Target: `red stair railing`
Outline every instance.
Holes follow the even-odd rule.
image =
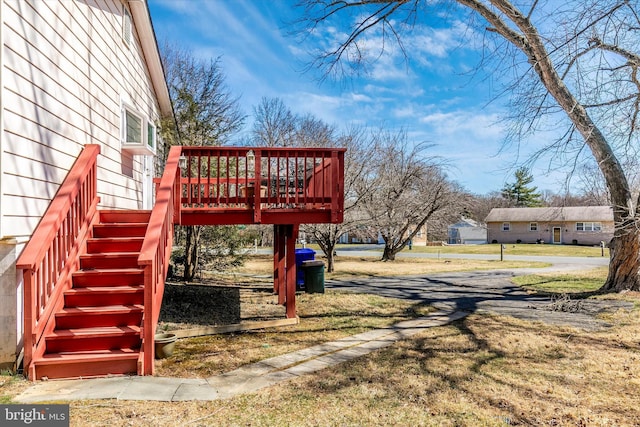
[[[174,223],[180,224],[180,169],[179,164],[182,147],[176,146],[170,149],[164,172],[157,189],[155,206],[152,211],[138,260],[138,265],[144,269],[144,313],[142,329],[142,346],[138,364],[138,375],[153,375],[154,369],[154,337],[159,316],[164,291],[165,281],[169,266],[173,239]]]
[[[63,306],[63,293],[70,288],[72,274],[79,269],[79,256],[86,251],[86,241],[92,226],[98,218],[97,207],[99,200],[97,193],[97,173],[96,162],[100,149],[99,145],[90,144],[85,147],[73,165],[17,261],[17,268],[23,270],[24,290],[24,367],[30,379],[35,379],[35,371],[31,362],[44,354],[45,348],[43,336],[54,328],[54,313]]]

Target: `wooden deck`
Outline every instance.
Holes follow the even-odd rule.
[[[261,148],[237,147],[182,147],[180,188],[181,192],[180,225],[259,224],[338,223],[343,220],[344,196],[344,149]]]
[[[285,309],[287,324],[296,320],[295,296],[296,292],[295,243],[301,223],[338,223],[342,221],[344,192],[344,149],[311,149],[228,147],[171,147],[162,178],[157,183],[156,199],[153,211],[98,211],[97,182],[99,145],[88,145],[74,164],[17,263],[23,274],[25,290],[25,369],[30,379],[99,376],[118,374],[152,375],[154,371],[154,340],[173,243],[174,225],[274,224],[274,292]]]

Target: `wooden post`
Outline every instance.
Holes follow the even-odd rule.
[[[279,225],[273,225],[273,243],[274,257],[273,274],[274,286],[273,291],[277,296],[279,289],[279,277],[278,273],[279,257]]]
[[[291,225],[286,225],[286,251],[286,318],[292,318],[296,317],[295,295],[296,291],[296,275],[295,252],[295,242],[298,234],[293,230],[298,228]]]
[[[274,225],[274,291],[278,296],[278,303],[282,305],[286,303],[286,241],[287,237],[286,232],[286,226],[280,225]]]

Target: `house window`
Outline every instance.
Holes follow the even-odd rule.
[[[149,155],[155,155],[157,143],[157,130],[155,125],[144,116],[128,105],[123,105],[122,112],[122,149],[132,154]]]
[[[152,123],[148,122],[147,127],[147,145],[150,150],[155,151],[156,145],[156,128]]]
[[[510,231],[510,223],[508,222],[504,222],[502,225],[502,231]]]
[[[122,26],[122,36],[123,40],[127,46],[131,46],[132,36],[132,18],[130,13],[126,6],[127,5],[123,5]]]
[[[529,226],[529,231],[536,231],[538,230],[538,226],[537,222],[531,222]]]
[[[125,128],[124,143],[127,144],[140,145],[143,140],[143,128],[142,124],[143,122],[143,118],[134,112],[127,108],[125,108],[125,119],[124,130]]]
[[[576,225],[576,231],[598,232],[602,230],[602,224],[599,222],[577,222]]]

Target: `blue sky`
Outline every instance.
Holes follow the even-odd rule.
[[[220,57],[227,84],[232,94],[240,97],[240,105],[247,118],[246,133],[251,126],[253,109],[263,97],[278,97],[295,113],[303,115],[309,113],[341,129],[356,125],[377,129],[383,126],[388,129],[405,128],[414,142],[427,142],[435,145],[431,150],[450,164],[449,176],[469,191],[479,194],[500,190],[505,182],[512,182],[517,159],[526,157],[526,151],[513,147],[501,150],[506,125],[501,122],[505,101],[490,102],[495,95],[492,80],[470,73],[479,62],[480,48],[468,42],[469,30],[462,17],[450,16],[448,21],[440,20],[416,26],[404,40],[409,56],[408,63],[397,46],[387,45],[387,53],[373,64],[365,75],[338,81],[329,79],[319,83],[320,72],[314,70],[303,72],[310,59],[309,50],[332,45],[342,34],[340,29],[329,25],[318,30],[313,36],[301,40],[289,35],[291,27],[286,25],[298,16],[291,0],[148,0],[155,31],[160,45],[166,40],[190,49],[195,56],[207,59]],[[541,190],[561,191],[563,182],[560,175],[547,173],[546,163],[540,162],[532,168],[534,183]],[[374,35],[366,42],[372,56],[381,42]]]

